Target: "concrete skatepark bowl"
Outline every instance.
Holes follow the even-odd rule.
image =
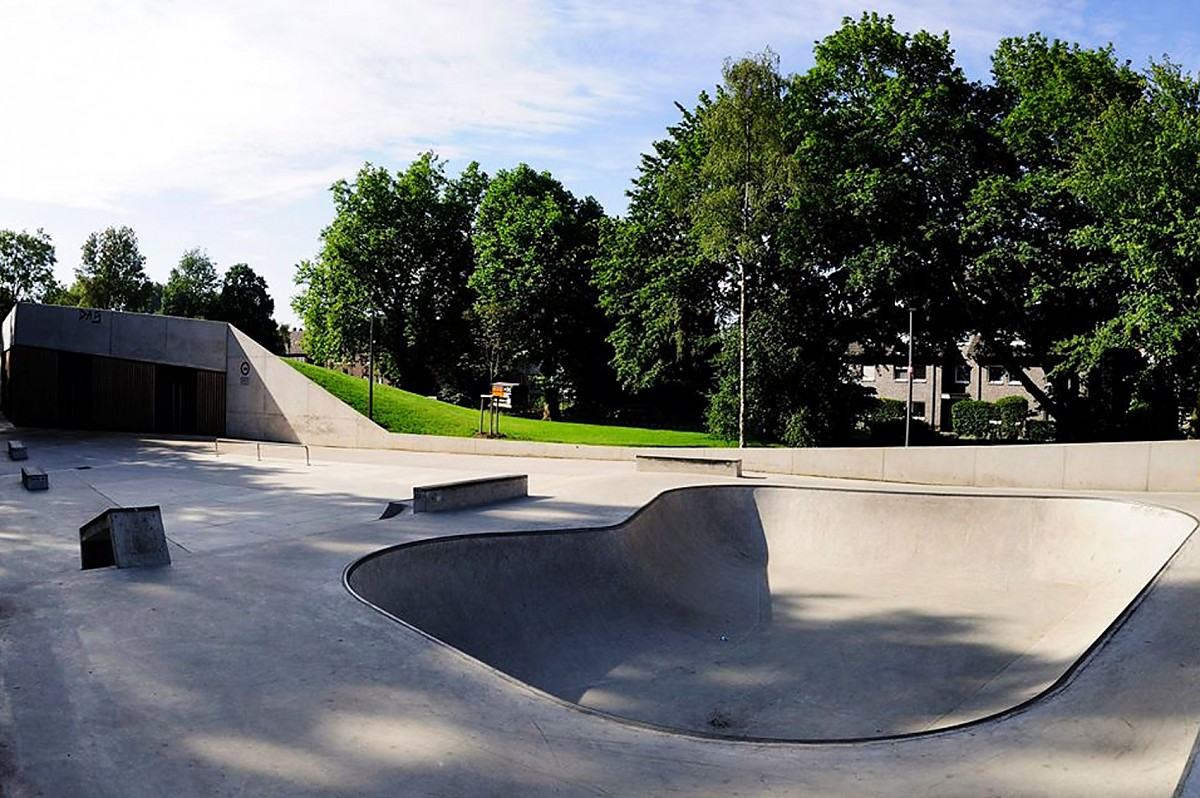
[[[786,487],[703,486],[666,491],[623,523],[605,528],[442,537],[383,549],[349,566],[344,579],[353,594],[391,617],[545,694],[622,720],[695,735],[783,741],[844,741],[908,736],[957,726],[1012,711],[1068,680],[1077,663],[1115,629],[1195,526],[1194,518],[1175,511],[1111,499],[917,493]]]

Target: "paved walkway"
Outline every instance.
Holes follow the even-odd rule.
[[[348,563],[386,545],[446,535],[617,523],[665,488],[717,480],[635,472],[630,464],[397,453],[313,452],[311,467],[288,452],[214,454],[212,444],[22,432],[32,462],[50,473],[51,491],[30,494],[19,485],[19,464],[0,462],[0,785],[8,796],[411,795],[962,795],[1159,796],[1173,793],[1200,723],[1200,544],[1186,542],[1128,622],[1056,691],[1015,714],[964,729],[903,740],[846,745],[746,743],[690,737],[616,722],[551,699],[375,613],[345,591],[341,574]],[[83,522],[113,504],[156,504],[162,505],[174,565],[160,570],[79,570],[78,529]],[[410,497],[412,485],[511,472],[529,473],[531,500],[471,512],[378,519],[387,501]],[[1138,495],[1131,498],[1200,513],[1200,495]],[[812,480],[771,478],[762,484],[834,484]]]

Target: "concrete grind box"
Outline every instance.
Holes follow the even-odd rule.
[[[81,562],[83,570],[113,566],[120,568],[167,565],[171,563],[159,506],[111,508],[80,527]]]

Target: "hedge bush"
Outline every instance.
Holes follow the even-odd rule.
[[[887,398],[877,398],[877,404],[869,415],[868,423],[879,424],[906,418],[906,401]]]
[[[1038,419],[1031,419],[1026,422],[1025,429],[1025,436],[1028,441],[1041,443],[1054,441],[1056,435],[1055,426],[1053,421]]]
[[[1001,422],[999,432],[1000,439],[1008,440],[1015,440],[1023,436],[1026,421],[1029,415],[1029,405],[1026,397],[1014,395],[1000,398],[994,404],[997,415]]]
[[[958,436],[985,439],[993,437],[996,433],[994,426],[989,422],[1000,419],[996,405],[990,402],[974,400],[962,400],[955,403],[952,407],[952,429]]]

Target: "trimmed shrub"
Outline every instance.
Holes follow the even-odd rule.
[[[995,405],[989,402],[976,400],[962,400],[952,405],[952,429],[959,437],[986,439],[994,437],[996,433],[994,426],[989,422],[999,419],[999,414]]]
[[[906,401],[887,398],[877,398],[877,404],[872,410],[868,420],[868,424],[879,424],[899,420],[904,420],[906,416]]]
[[[1030,419],[1026,421],[1025,430],[1025,436],[1028,441],[1041,443],[1054,441],[1056,435],[1055,426],[1053,421],[1038,419]]]
[[[994,403],[998,417],[1001,422],[999,432],[1000,439],[1008,440],[1015,440],[1023,436],[1025,423],[1029,415],[1029,405],[1026,397],[1014,395],[1003,397]]]

